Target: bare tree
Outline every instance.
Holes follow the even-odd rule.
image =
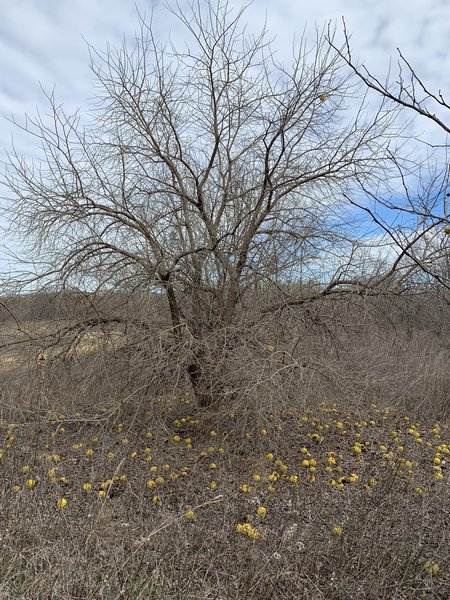
[[[449,179],[448,144],[446,140],[440,146],[426,143],[428,147],[446,149],[444,159],[440,158],[437,163],[430,159],[425,165],[413,164],[419,176],[413,180],[418,183],[414,186],[407,182],[407,171],[402,164],[395,160],[401,184],[394,199],[365,190],[376,204],[397,214],[402,213],[409,216],[409,236],[403,231],[396,235],[392,227],[380,222],[372,211],[370,216],[382,226],[409,258],[411,262],[420,267],[417,272],[421,280],[437,282],[448,291],[450,287],[450,248]],[[352,54],[349,35],[344,22],[344,44],[341,48],[336,45],[332,36],[328,36],[328,42],[366,88],[403,110],[427,120],[442,130],[446,136],[450,131],[450,126],[445,118],[446,112],[450,110],[450,105],[441,90],[433,92],[398,48],[398,69],[396,81],[383,83],[363,65],[358,64]]]
[[[79,114],[67,115],[51,93],[48,97],[52,118],[29,118],[20,126],[40,141],[44,159],[31,165],[13,152],[5,179],[15,198],[9,207],[20,236],[29,243],[29,259],[36,265],[35,279],[43,287],[134,293],[145,307],[144,297],[166,301],[170,318],[165,327],[163,351],[180,365],[190,380],[200,404],[209,404],[236,377],[245,377],[245,370],[272,338],[272,326],[280,311],[296,306],[309,307],[318,300],[352,294],[376,294],[401,287],[398,272],[415,270],[417,264],[403,264],[407,249],[390,261],[361,264],[361,250],[379,245],[355,225],[355,209],[347,199],[363,198],[374,192],[393,171],[399,129],[396,125],[396,111],[384,97],[375,111],[368,110],[363,86],[348,68],[349,60],[319,32],[313,44],[300,41],[288,66],[277,59],[265,29],[257,37],[248,34],[242,20],[244,9],[236,13],[223,2],[193,2],[188,10],[168,9],[181,23],[190,41],[182,47],[156,40],[152,23],[142,18],[135,46],[101,52],[91,48],[91,65],[98,89],[90,125],[81,127]],[[127,322],[146,331],[146,316],[138,313],[119,316],[98,312],[64,331],[82,332],[106,323]],[[300,365],[293,357],[299,341],[290,336],[282,361],[274,370],[280,377]],[[237,376],[227,379],[226,359],[235,354],[243,338],[247,345],[230,370]],[[266,352],[257,364],[268,362]]]

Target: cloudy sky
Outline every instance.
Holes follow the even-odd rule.
[[[20,121],[25,113],[35,114],[37,107],[45,112],[44,96],[40,86],[49,91],[55,86],[56,99],[70,110],[85,106],[94,94],[86,42],[97,48],[103,49],[107,43],[119,46],[124,36],[131,41],[137,26],[136,7],[148,14],[154,9],[154,20],[157,36],[165,36],[168,31],[177,39],[177,26],[158,0],[13,0],[0,0],[0,161],[5,160],[5,150],[10,147],[14,128],[7,118],[13,115]],[[396,50],[398,46],[432,89],[450,93],[450,55],[449,51],[450,29],[450,2],[446,0],[320,0],[255,0],[248,9],[247,18],[251,29],[257,30],[267,17],[269,31],[276,37],[274,45],[282,56],[288,56],[293,35],[299,36],[305,28],[312,35],[316,25],[320,27],[330,21],[336,23],[339,32],[343,16],[351,36],[354,55],[374,73],[382,78],[387,75],[390,59],[396,60]],[[29,158],[37,154],[38,140],[28,139],[15,130],[14,137],[17,150]],[[0,269],[5,263],[1,261],[2,249],[0,240]],[[242,6],[241,2],[232,0],[231,5]]]

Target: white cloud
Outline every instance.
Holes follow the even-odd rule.
[[[137,20],[134,0],[77,0],[72,2],[17,0],[3,5],[0,29],[0,114],[9,114],[12,108],[19,115],[26,110],[33,112],[36,104],[42,104],[43,100],[38,81],[48,90],[56,85],[57,98],[71,107],[85,105],[92,94],[92,75],[88,67],[89,58],[84,38],[95,47],[104,48],[107,41],[118,46],[124,34],[131,40],[137,27]],[[379,77],[385,78],[391,58],[395,75],[396,48],[400,47],[405,55],[432,89],[445,88],[447,75],[450,70],[450,55],[447,42],[450,37],[450,4],[443,0],[318,0],[308,3],[295,0],[257,0],[248,7],[246,17],[252,30],[259,30],[267,16],[268,27],[271,34],[276,36],[275,46],[280,56],[289,57],[293,35],[300,37],[305,29],[312,36],[316,25],[320,28],[328,22],[335,22],[340,40],[341,18],[345,18],[351,36],[354,55]],[[156,6],[155,25],[158,32],[165,36],[171,28],[179,36],[179,27],[170,14],[157,2],[138,0],[137,5],[142,12],[151,13],[152,6]],[[0,123],[0,140],[9,139],[9,124],[2,119]],[[232,0],[231,4],[238,8],[242,6],[242,0]]]

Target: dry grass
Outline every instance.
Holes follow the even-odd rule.
[[[261,324],[247,340],[241,335],[232,353],[214,366],[232,391],[219,408],[201,409],[183,392],[182,367],[155,334],[135,343],[132,332],[121,338],[119,328],[93,332],[41,346],[60,325],[46,321],[26,324],[35,336],[26,348],[14,328],[4,324],[2,331],[6,345],[0,357],[0,599],[13,599],[241,600],[324,599],[448,600],[450,596],[450,447],[448,350],[444,327],[403,330],[384,329],[369,312],[359,316],[348,310],[348,315],[318,315],[328,326],[310,329],[293,314],[290,321]],[[209,345],[220,356],[221,338],[216,335]],[[35,359],[43,349],[50,359]]]
[[[450,586],[449,476],[445,462],[450,456],[450,431],[447,423],[413,423],[409,415],[371,405],[352,413],[341,406],[323,405],[304,410],[294,406],[272,414],[198,412],[187,397],[153,399],[139,409],[86,421],[75,415],[59,415],[58,420],[1,425],[1,507],[0,598],[116,599],[239,599],[243,598],[374,599],[447,599]],[[58,508],[60,499],[67,499],[66,506]]]

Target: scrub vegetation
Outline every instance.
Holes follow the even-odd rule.
[[[448,463],[450,456],[448,349],[443,338],[445,308],[435,302],[430,316],[422,301],[400,307],[403,318],[410,312],[412,321],[381,326],[381,307],[354,306],[339,316],[333,311],[328,330],[302,334],[303,366],[290,401],[276,390],[277,375],[284,363],[284,342],[265,332],[257,364],[265,363],[264,378],[244,403],[238,393],[211,407],[199,407],[187,380],[183,392],[178,379],[152,380],[145,368],[146,358],[130,353],[119,328],[70,348],[50,346],[45,353],[15,348],[1,366],[2,411],[0,453],[2,538],[0,587],[3,598],[162,598],[349,598],[446,598],[450,584]],[[21,308],[48,317],[52,303],[30,298]],[[54,318],[26,324],[44,340],[58,320]],[[1,326],[11,344],[18,331],[9,320]]]

